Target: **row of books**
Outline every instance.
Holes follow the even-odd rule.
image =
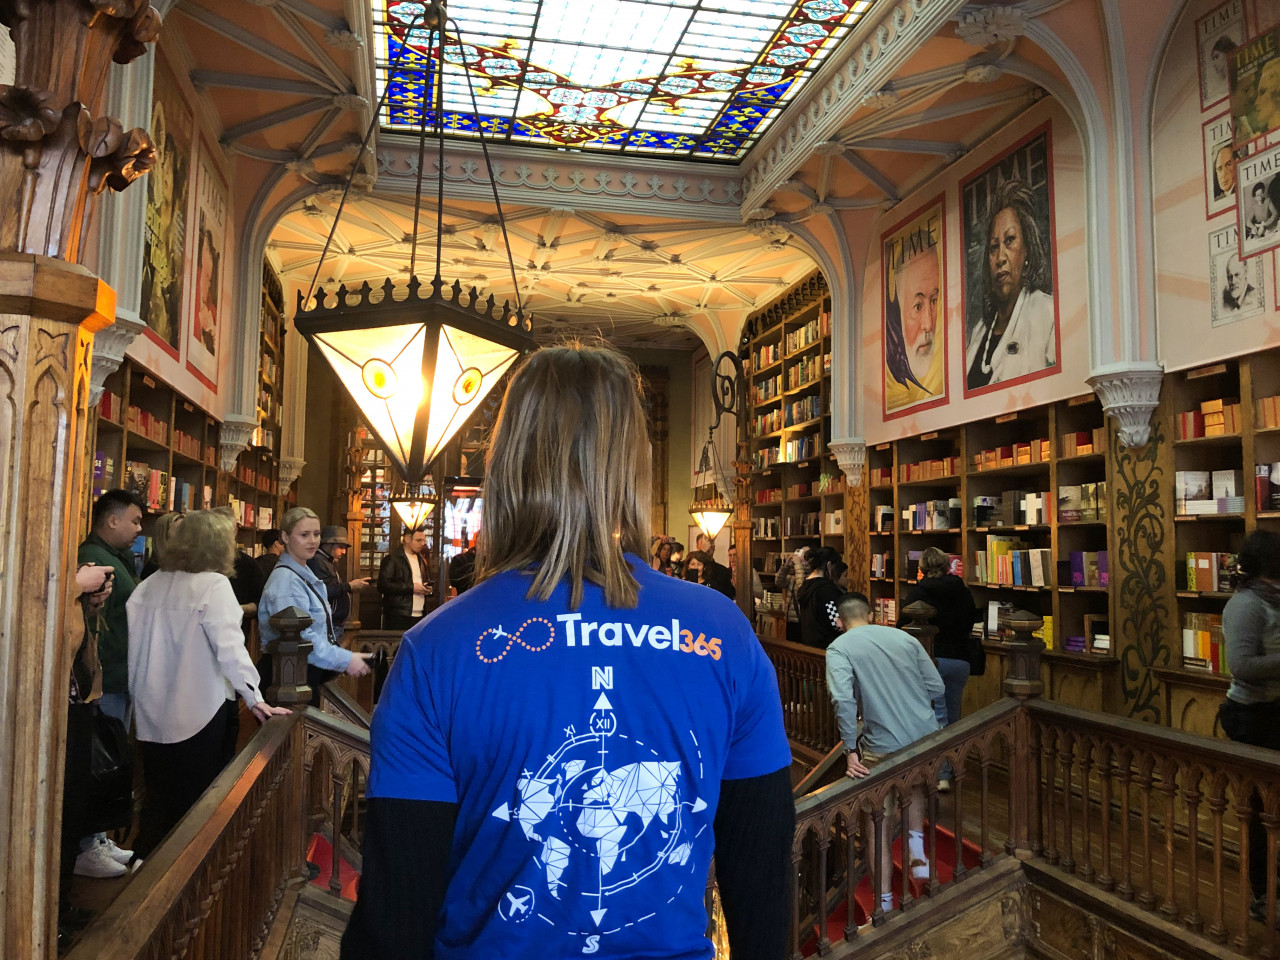
[[[1102,426],[1089,431],[1078,431],[1065,433],[1060,436],[1060,456],[1065,457],[1081,456],[1089,454],[1106,452],[1107,432],[1106,427]]]
[[[99,417],[107,419],[118,424],[122,423],[123,403],[121,398],[108,390],[104,390],[101,396],[98,407]]]
[[[786,489],[786,494],[788,499],[794,499],[814,495],[817,491],[815,482],[801,482],[790,485]]]
[[[1189,591],[1202,592],[1229,592],[1233,590],[1237,569],[1237,558],[1235,554],[1224,552],[1188,552],[1185,556],[1185,589]]]
[[[893,566],[893,561],[892,554],[888,552],[872,553],[869,560],[870,569],[871,578],[886,579],[892,576]]]
[[[784,537],[817,537],[822,527],[822,515],[818,510],[794,515],[790,515],[783,518]],[[829,516],[835,516],[834,512]]]
[[[125,422],[128,429],[158,444],[164,445],[168,443],[169,424],[146,411],[132,405],[127,408]]]
[[[762,563],[761,574],[772,575],[777,571],[785,554],[779,551],[770,551],[765,553]]]
[[[1255,426],[1260,429],[1275,429],[1280,428],[1280,395],[1255,399]]]
[[[922,461],[916,463],[899,465],[899,482],[912,482],[953,477],[958,474],[960,466],[960,459],[957,455]],[[886,476],[885,483],[889,482]]]
[[[1280,462],[1255,464],[1255,503],[1258,510],[1280,510]]]
[[[788,439],[783,446],[783,453],[782,460],[793,463],[808,459],[822,452],[823,442],[819,431],[812,434],[806,434]]]
[[[824,412],[823,408],[822,399],[820,395],[806,397],[786,405],[786,426],[792,426],[796,424],[810,421],[822,416]]]
[[[263,506],[259,507],[250,502],[231,497],[228,502],[239,525],[261,529],[271,529],[274,524],[274,510],[270,507]]]
[[[775,344],[760,345],[753,355],[753,370],[759,371],[781,360],[781,344]]]
[[[957,530],[962,524],[962,503],[959,497],[933,500],[907,505],[901,509],[902,531],[941,530]]]
[[[756,503],[762,505],[777,503],[782,500],[782,492],[781,488],[768,488],[756,491]]]
[[[775,540],[782,538],[780,517],[757,517],[752,520],[753,535],[756,539]]]
[[[975,552],[974,581],[978,583],[1017,586],[1038,587],[1053,586],[1054,562],[1051,549],[1037,548],[1014,538],[988,535],[986,549]]]
[[[766,469],[778,463],[780,458],[780,452],[778,447],[768,446],[752,452],[752,459],[753,469],[758,470]]]
[[[753,388],[753,403],[761,403],[775,398],[783,392],[783,380],[781,374],[756,383]]]
[[[1070,585],[1074,587],[1109,587],[1109,556],[1106,550],[1099,551],[1073,551],[1068,553],[1069,579]]]
[[[817,381],[824,375],[830,373],[831,355],[827,353],[820,356],[810,356],[803,358],[794,365],[786,370],[786,376],[788,389],[796,389]]]
[[[195,484],[139,461],[125,461],[121,486],[139,498],[150,512],[188,511],[196,509],[207,509],[212,506],[213,491],[210,485]],[[98,458],[95,454],[95,473]]]
[[[1058,519],[1060,523],[1107,521],[1107,485],[1105,481],[1075,485],[1059,485],[1058,490]]]
[[[1189,470],[1175,471],[1175,488],[1176,512],[1180,515],[1201,515],[1238,514],[1244,512],[1244,499],[1242,489],[1242,471],[1227,469],[1213,471]]]
[[[874,598],[872,613],[873,622],[886,625],[897,625],[897,601],[892,598]]]
[[[1198,613],[1185,613],[1182,622],[1182,651],[1184,667],[1229,676],[1230,671],[1223,647],[1222,618],[1220,614]]]
[[[783,411],[779,408],[769,412],[755,415],[751,424],[751,436],[756,437],[775,432],[783,428]]]
[[[175,427],[173,448],[179,453],[196,460],[203,460],[206,464],[213,465],[215,461],[215,454],[214,447],[204,447],[201,439],[190,435]]]
[[[976,471],[986,470],[1038,463],[1047,463],[1051,457],[1050,441],[1046,438],[1033,440],[1029,442],[1006,445],[982,450],[971,455],[971,468]]]
[[[831,470],[820,473],[815,493],[822,494],[829,494],[844,493],[846,486],[845,476],[840,470]]]
[[[824,337],[830,335],[830,314],[824,312],[817,318],[796,331],[786,334],[785,339],[786,350],[789,355],[818,341]]]
[[[1198,410],[1180,412],[1176,419],[1176,431],[1178,440],[1194,439],[1209,436],[1235,435],[1241,433],[1241,424],[1240,403],[1238,399],[1217,398],[1201,402]]]
[[[1052,500],[1048,491],[1035,492],[1017,489],[1004,491],[1000,496],[976,496],[971,499],[973,526],[1012,526],[1046,524],[1051,520]]]

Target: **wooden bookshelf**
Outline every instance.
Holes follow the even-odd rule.
[[[1113,585],[1075,585],[1061,581],[1058,561],[1071,553],[1112,552],[1110,525],[1104,520],[1061,521],[1057,507],[1059,487],[1106,482],[1110,501],[1110,465],[1104,449],[1091,448],[1063,456],[1064,440],[1105,427],[1101,406],[1092,394],[1006,415],[872,446],[868,448],[871,578],[865,586],[872,601],[892,600],[899,607],[914,582],[908,555],[934,545],[962,559],[965,580],[984,615],[990,601],[1005,603],[1054,619],[1053,651],[1067,657],[1063,670],[1076,673],[1092,664],[1105,673],[1116,657],[1064,650],[1064,637],[1083,636],[1086,615],[1112,621]],[[993,535],[1015,537],[1032,549],[1050,550],[1051,575],[1045,584],[986,583],[975,572],[975,556]],[[974,497],[1001,497],[1014,491],[1048,494],[1044,518],[1040,522],[1009,523],[996,516],[979,523],[974,511]],[[949,518],[941,529],[912,530],[902,514],[915,503],[959,499],[960,524]],[[945,465],[953,457],[959,468],[909,479],[908,466],[940,461]],[[1007,462],[1035,441],[1047,441],[1047,447],[1035,447],[1034,462]],[[1015,455],[1005,461],[982,461],[981,452],[1009,448]],[[1112,691],[1113,683],[1099,684],[1096,689]]]
[[[747,381],[747,457],[751,465],[752,564],[768,590],[773,588],[773,575],[782,556],[804,546],[831,546],[846,555],[845,480],[834,456],[827,451],[830,441],[831,379],[830,294],[821,276],[815,273],[763,310],[748,318],[744,365]]]

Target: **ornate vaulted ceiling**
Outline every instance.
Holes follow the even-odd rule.
[[[503,208],[521,302],[534,315],[535,334],[544,339],[596,333],[623,345],[696,347],[699,334],[715,343],[714,323],[744,316],[813,269],[811,260],[781,227],[753,225],[749,228],[697,219],[681,221],[638,215],[621,216],[530,206]],[[348,199],[319,276],[319,286],[379,284],[387,277],[406,282],[414,211],[409,201],[373,195]],[[512,298],[514,286],[506,248],[490,204],[447,201],[442,243],[443,278],[494,293],[496,299]],[[286,216],[274,232],[268,249],[281,263],[286,279],[304,291],[309,288],[336,211],[337,197],[314,198]],[[428,277],[435,261],[435,217],[429,211],[419,229],[418,274]]]

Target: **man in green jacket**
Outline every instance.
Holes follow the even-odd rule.
[[[98,639],[98,648],[103,674],[103,695],[99,704],[103,712],[119,718],[127,725],[129,721],[128,673],[127,664],[128,630],[126,603],[137,583],[131,546],[141,531],[142,508],[135,495],[119,489],[102,493],[92,508],[92,531],[78,549],[78,564],[90,563],[111,567],[114,575],[111,593],[102,611]]]
[[[102,712],[118,718],[128,727],[131,719],[127,663],[128,629],[126,602],[137,584],[132,545],[141,530],[142,507],[137,497],[125,490],[109,490],[97,499],[92,509],[92,531],[78,549],[78,565],[89,563],[110,568],[110,593],[101,611],[98,629],[98,651],[102,674],[102,695],[97,702]],[[112,878],[124,876],[134,853],[119,847],[101,832],[82,839],[74,867],[75,875],[97,878]]]

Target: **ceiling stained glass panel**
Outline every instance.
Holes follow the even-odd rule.
[[[443,60],[443,126],[450,135],[472,139],[482,130],[486,137],[505,142],[716,161],[740,160],[871,5],[871,0],[452,0]],[[421,104],[437,73],[434,33],[417,26],[425,4],[403,0],[373,0],[376,20],[379,92],[390,87],[381,117],[384,128],[416,132],[422,123],[435,124],[434,110]]]

